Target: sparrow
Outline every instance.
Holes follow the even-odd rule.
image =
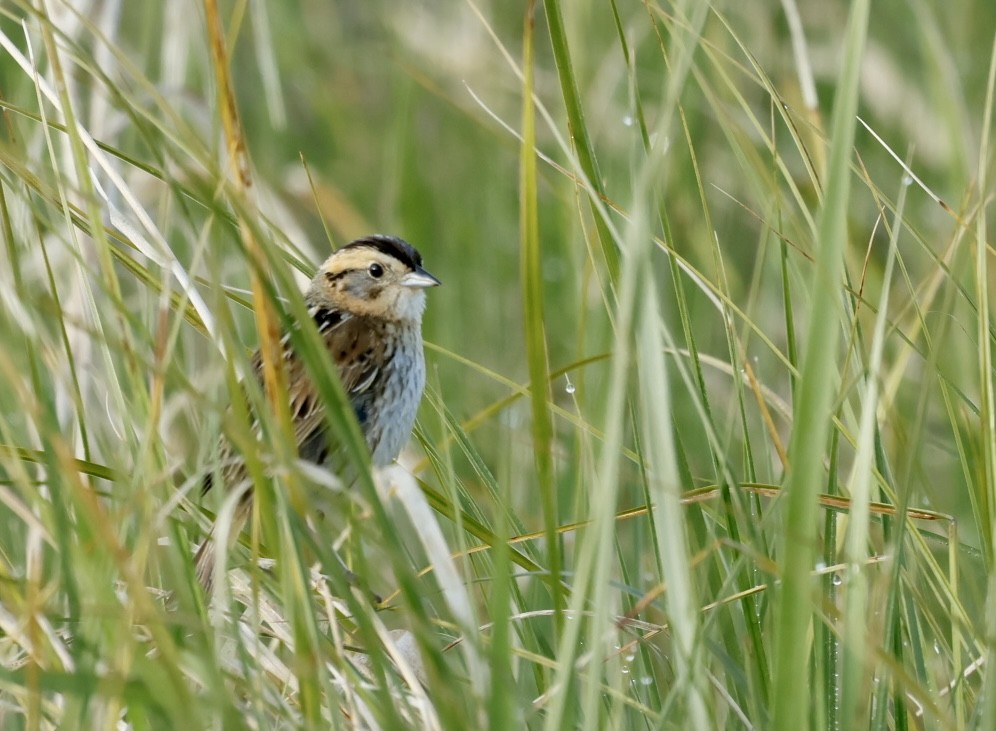
[[[303,299],[330,355],[368,447],[374,468],[389,465],[396,459],[410,436],[426,379],[421,326],[426,301],[425,289],[440,285],[440,281],[423,268],[421,254],[407,241],[387,235],[371,235],[343,246],[326,259],[312,279]],[[281,339],[296,446],[302,459],[335,469],[336,446],[327,425],[325,408],[304,364],[293,351],[289,333]],[[219,445],[219,466],[217,473],[225,489],[245,489],[245,495],[237,508],[230,535],[237,536],[251,513],[253,495],[250,476],[243,461],[231,443],[222,436]],[[207,595],[211,592],[216,550],[213,532],[197,550],[194,560],[196,576]],[[262,356],[258,350],[252,358],[254,376],[262,382]],[[206,493],[216,480],[214,471],[206,476],[202,488]]]

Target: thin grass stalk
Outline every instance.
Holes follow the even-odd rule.
[[[701,365],[683,285],[673,256],[669,261],[685,339],[693,365],[703,411],[703,420],[717,436],[712,439],[712,458],[723,501],[725,524],[730,539],[737,545],[744,541],[739,521],[748,516],[761,519],[761,501],[756,495],[748,494],[748,505],[744,506],[733,471],[728,464],[718,438],[719,429],[715,422]],[[737,590],[744,595],[741,610],[751,643],[750,681],[755,684],[761,697],[768,697],[770,684],[768,655],[763,638],[760,599],[749,591],[753,576],[745,563],[735,574]],[[732,313],[725,306],[718,312],[723,321],[731,367],[736,372],[753,373],[745,349],[738,343]],[[715,231],[713,224],[699,166],[686,116],[679,110],[684,135],[689,147],[691,161],[701,206],[704,212],[707,231]],[[733,378],[742,427],[747,481],[755,481],[753,457],[750,447],[750,431],[747,423],[743,379]],[[716,237],[711,237],[718,281],[716,286],[724,301],[731,300],[720,243]],[[745,527],[749,544],[759,546],[767,554],[764,535],[754,521],[747,519]],[[662,221],[667,231],[667,221],[662,214]],[[669,230],[667,239],[672,240]]]
[[[892,653],[891,659],[896,665],[904,666],[911,625],[903,622],[904,598],[909,604],[909,596],[906,579],[907,575],[906,538],[909,527],[908,515],[911,490],[905,485],[898,489],[883,446],[880,427],[876,426],[874,433],[875,472],[880,475],[879,484],[896,504],[894,514],[883,516],[883,536],[892,548],[891,578],[883,615],[885,622],[882,643],[883,648]],[[875,713],[872,718],[872,728],[886,729],[889,712],[888,696],[891,689],[893,695],[892,712],[896,729],[906,729],[908,725],[906,693],[900,680],[895,678],[893,683],[879,683],[873,698]],[[931,558],[936,577],[942,582],[943,575],[935,561]]]
[[[989,176],[991,161],[990,140],[996,82],[996,33],[991,48],[986,98],[983,115],[982,134],[979,147],[978,188],[984,206],[976,218],[975,245],[975,277],[977,304],[978,377],[981,394],[980,417],[984,488],[990,514],[996,511],[996,397],[993,385],[992,339],[989,326],[990,316],[988,259],[989,253],[986,208],[990,205]],[[996,638],[996,560],[990,560],[986,601],[987,667],[983,693],[982,728],[996,728],[996,644],[992,638]],[[989,545],[989,556],[996,555],[996,521],[992,521],[985,537]]]
[[[824,728],[830,731],[839,731],[841,727],[841,700],[840,683],[841,661],[841,641],[838,633],[824,621],[816,626],[814,647],[818,647],[822,655],[823,677],[820,686],[823,695],[817,697],[821,713],[820,719],[825,719]],[[832,510],[826,510],[824,520],[824,540],[822,561],[823,567],[832,566],[837,562],[837,543],[839,514]],[[840,431],[835,429],[831,433],[829,446],[828,495],[835,497],[838,493],[838,468],[840,452]],[[839,574],[827,573],[821,581],[822,594],[829,605],[837,607],[840,591],[838,587]]]
[[[954,721],[956,731],[963,731],[966,727],[966,683],[962,681],[963,653],[963,626],[961,621],[953,621],[951,625],[950,633],[951,651],[952,682],[954,686],[951,690],[954,702]],[[952,597],[947,604],[952,617],[958,616],[956,603],[954,597],[958,596],[959,576],[957,523],[953,520],[948,523],[947,535],[948,539],[947,565],[949,580],[952,591]]]
[[[674,640],[677,683],[673,691],[681,703],[682,714],[694,728],[710,728],[716,721],[709,708],[697,594],[692,578],[677,466],[678,461],[671,421],[671,398],[664,358],[665,344],[674,347],[662,318],[655,274],[650,262],[651,244],[650,212],[657,208],[653,201],[659,201],[665,178],[664,145],[650,150],[634,185],[634,204],[627,237],[626,255],[623,259],[622,280],[626,281],[628,271],[634,270],[634,314],[637,338],[634,347],[641,396],[643,439],[653,469],[648,473],[656,514],[654,525],[657,535],[655,544],[662,553],[657,557],[667,586],[667,608]],[[672,31],[674,48],[670,61],[671,74],[664,92],[663,104],[655,131],[659,140],[666,137],[679,110],[679,99],[689,74],[708,10],[708,4],[693,4],[687,27],[675,25]],[[680,7],[677,14],[683,18],[687,7]],[[707,402],[699,401],[699,409],[707,408]],[[616,326],[621,327],[624,319],[620,317]],[[703,418],[709,422],[707,411]]]
[[[848,30],[844,45],[844,64],[834,106],[827,186],[820,217],[807,342],[793,423],[784,525],[782,533],[783,585],[778,599],[775,680],[772,687],[775,731],[797,731],[808,727],[809,636],[813,610],[813,560],[815,553],[817,495],[823,482],[823,461],[829,432],[833,374],[839,336],[839,290],[842,279],[848,193],[850,188],[850,159],[853,147],[859,71],[867,31],[869,0],[857,0],[851,7]],[[828,306],[835,315],[827,316]]]
[[[539,231],[539,206],[537,189],[535,112],[533,101],[533,43],[535,24],[535,3],[531,1],[527,7],[523,33],[523,71],[522,144],[520,150],[520,209],[521,267],[526,355],[529,371],[532,414],[533,450],[537,473],[536,477],[542,505],[553,600],[555,611],[555,628],[558,633],[562,630],[564,599],[560,586],[561,568],[561,554],[557,529],[559,523],[556,477],[552,457],[553,428],[550,413],[549,371],[543,305],[543,277]]]
[[[272,411],[284,439],[274,440],[274,446],[282,449],[284,461],[289,461],[288,447],[294,430],[287,395],[286,375],[281,354],[279,323],[261,280],[264,258],[256,233],[256,206],[248,154],[230,76],[228,45],[216,1],[204,0],[208,42],[210,49],[233,192],[242,205],[237,207],[239,229],[245,251],[251,264],[250,279],[261,360],[261,375],[265,387],[267,409]],[[317,633],[311,612],[303,609],[306,583],[300,562],[289,560],[294,547],[288,547],[289,525],[284,495],[269,488],[269,480],[254,479],[255,485],[251,525],[254,557],[259,555],[258,539],[261,531],[280,526],[280,533],[267,535],[270,545],[281,545],[285,597],[298,597],[290,606],[291,624],[294,631],[294,665],[303,717],[309,727],[316,728],[321,724],[321,695],[317,685],[319,670],[316,655],[306,649],[317,643]],[[287,482],[293,499],[297,494],[294,473],[289,473]],[[269,516],[275,506],[277,523],[260,518],[264,515]]]
[[[604,187],[591,140],[585,120],[560,6],[559,0],[544,0],[544,6],[551,43],[567,114],[570,137],[580,168],[593,190],[590,195],[593,217],[608,275],[608,281],[602,289],[611,293],[614,289],[619,275],[619,258],[614,238],[605,221],[595,205],[594,199],[606,200]],[[612,302],[611,296],[606,300]]]
[[[631,266],[642,268],[643,278],[638,345],[636,349],[644,409],[645,439],[654,469],[650,480],[658,516],[655,525],[658,534],[656,544],[663,553],[657,558],[663,567],[668,590],[667,601],[672,629],[674,634],[679,688],[690,723],[695,728],[710,728],[716,721],[709,712],[705,686],[703,650],[699,633],[697,592],[692,581],[684,522],[680,503],[681,489],[677,474],[673,435],[671,430],[669,389],[663,358],[664,344],[660,334],[661,322],[653,271],[635,254]],[[634,248],[639,250],[639,246],[634,239]],[[628,267],[624,258],[624,270]]]
[[[858,727],[867,717],[870,697],[868,693],[870,672],[867,667],[867,646],[868,578],[862,569],[869,556],[868,546],[870,515],[878,410],[878,381],[883,359],[890,288],[907,189],[903,184],[898,199],[883,281],[871,344],[871,352],[866,371],[857,451],[849,482],[851,506],[845,539],[845,555],[848,565],[843,627],[844,660],[841,674],[842,694],[842,716],[845,727]]]
[[[513,584],[513,565],[510,559],[511,548],[508,543],[510,528],[506,509],[501,509],[497,518],[496,541],[491,562],[492,578],[488,607],[492,629],[490,638],[489,659],[491,688],[487,702],[487,717],[491,728],[497,730],[522,726],[522,719],[516,715],[513,695],[509,691],[515,684],[512,661],[512,634],[510,630],[513,592],[517,593]]]
[[[922,335],[927,356],[926,372],[936,375],[945,415],[951,427],[952,449],[958,456],[958,463],[965,485],[973,485],[975,473],[970,463],[974,458],[969,453],[970,436],[963,433],[962,420],[956,401],[964,401],[958,390],[939,370],[939,362],[950,355],[940,344],[944,341],[951,318],[942,318],[939,327],[932,330],[928,327],[924,308],[931,305],[939,288],[940,278],[935,278],[923,303],[912,297],[912,316],[916,331]],[[976,639],[972,630],[974,624],[969,617],[958,590],[958,556],[964,545],[958,543],[956,522],[951,520],[948,529],[949,540],[946,585],[941,587],[940,602],[948,608],[951,625],[952,654],[951,659],[955,713],[955,728],[965,729],[965,704],[970,682],[960,675],[964,668],[963,651],[967,649],[970,655],[976,651]],[[984,523],[985,507],[984,497],[974,489],[967,490],[972,515],[977,526]],[[942,302],[933,306],[940,312],[951,313],[956,289],[950,286],[944,290]],[[901,256],[897,259],[909,293],[917,292]],[[904,353],[893,368],[896,372],[905,367],[906,355],[913,346],[908,339],[903,345]],[[917,546],[932,572],[940,573],[940,568],[933,565],[931,556],[923,546]],[[929,407],[928,391],[924,390],[919,399],[918,411],[924,414]],[[986,564],[985,541],[980,556]],[[915,531],[911,537],[916,541],[921,537]],[[885,390],[890,392],[896,390],[893,385]],[[915,457],[911,454],[909,460],[912,466]],[[893,377],[888,380],[894,383],[898,379]],[[955,232],[960,237],[961,227]]]
[[[82,198],[82,210],[90,222],[91,250],[87,250],[86,242],[79,239],[74,228],[69,226],[80,262],[79,273],[88,311],[85,316],[100,333],[120,332],[121,359],[116,361],[105,336],[101,338],[101,354],[108,371],[114,375],[109,392],[117,415],[147,412],[143,384],[143,374],[139,371],[120,282],[113,264],[112,248],[98,202],[99,185],[91,169],[91,158],[88,143],[90,137],[79,120],[70,91],[71,83],[64,70],[61,51],[56,41],[57,32],[48,10],[42,2],[37,23],[51,68],[50,73],[55,89],[55,96],[37,75],[34,80],[46,142],[53,168],[59,170],[59,163],[41,96],[45,93],[63,116],[73,168],[74,184]],[[61,177],[57,184],[61,212],[67,224],[70,220],[69,187]],[[94,292],[88,276],[89,256],[95,252],[99,271],[99,294]],[[37,74],[37,64],[26,32],[31,69]],[[71,364],[70,370],[75,372],[78,368],[74,354],[70,352],[67,359]],[[134,403],[128,404],[125,393],[133,395]],[[126,444],[132,441],[132,434],[124,435]]]
[[[262,375],[269,401],[285,434],[293,433],[289,408],[280,408],[279,404],[286,404],[286,379],[280,354],[280,334],[278,322],[271,303],[264,293],[261,274],[265,267],[264,260],[256,234],[254,221],[245,217],[255,215],[257,208],[255,204],[248,152],[243,135],[229,70],[229,55],[216,0],[204,0],[208,40],[210,47],[217,91],[233,189],[244,205],[239,207],[242,214],[238,216],[239,229],[247,255],[254,265],[250,271],[252,299],[260,345]]]
[[[624,415],[632,354],[630,333],[634,323],[637,277],[635,267],[624,266],[620,276],[618,308],[615,320],[616,328],[605,412],[607,419],[603,446],[596,475],[597,492],[590,496],[589,514],[594,518],[588,537],[582,544],[575,571],[576,578],[570,604],[571,616],[581,617],[589,603],[600,611],[603,618],[607,614],[605,584],[612,544],[612,510],[605,511],[605,506],[614,506],[620,480],[619,469],[625,422]],[[544,726],[547,731],[559,731],[571,713],[566,705],[571,698],[570,685],[573,681],[582,622],[575,621],[566,624],[558,643],[558,661],[553,686],[556,692],[546,716]],[[601,673],[600,663],[605,654],[604,644],[605,624],[599,625],[597,616],[590,624],[586,640],[590,654],[589,666],[596,672]],[[582,699],[586,710],[597,709],[599,684],[596,678],[589,681]]]

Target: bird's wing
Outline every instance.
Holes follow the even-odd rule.
[[[331,357],[336,365],[343,388],[362,425],[367,392],[376,379],[385,358],[384,339],[373,324],[364,318],[345,316],[326,327],[316,315],[318,323]],[[287,358],[290,410],[294,421],[296,442],[302,458],[318,463],[326,462],[332,447],[328,442],[325,412],[322,401],[303,362],[292,354]]]
[[[365,395],[379,373],[379,364],[385,361],[384,339],[371,322],[364,318],[333,310],[314,308],[311,313],[338,370],[342,385],[361,422],[364,418]],[[323,404],[305,365],[294,353],[289,333],[281,341],[288,385],[289,406],[294,426],[296,444],[302,458],[317,463],[325,463],[334,451],[328,437]],[[234,485],[246,478],[244,463],[234,446],[222,435],[218,451],[223,481],[227,485]],[[258,349],[252,356],[253,371],[258,379],[262,380],[262,356]],[[214,473],[207,473],[203,485],[204,493],[212,486]],[[252,427],[258,431],[258,423],[254,417]]]

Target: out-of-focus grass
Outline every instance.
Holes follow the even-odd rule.
[[[4,241],[0,291],[0,725],[4,728],[768,728],[989,728],[996,711],[987,664],[995,624],[993,446],[988,263],[992,189],[992,66],[996,9],[984,1],[884,3],[856,4],[557,3],[229,3],[219,9],[228,67],[211,55],[210,4],[8,2],[0,8],[0,220]],[[404,469],[338,491],[323,472],[296,462],[283,422],[251,388],[267,439],[254,453],[261,510],[226,562],[233,567],[208,607],[194,584],[189,557],[215,517],[235,507],[222,490],[199,496],[219,432],[248,435],[247,414],[227,410],[259,338],[254,315],[265,301],[282,323],[303,316],[299,287],[332,246],[372,231],[398,233],[416,245],[444,286],[431,292],[425,326],[430,385]],[[359,465],[365,459],[314,331],[303,330],[298,343]],[[230,78],[251,165],[251,189],[233,184],[217,81]]]

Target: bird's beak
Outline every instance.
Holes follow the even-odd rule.
[[[438,286],[442,283],[437,278],[419,266],[414,271],[407,274],[400,279],[400,285],[413,288],[426,288]]]

